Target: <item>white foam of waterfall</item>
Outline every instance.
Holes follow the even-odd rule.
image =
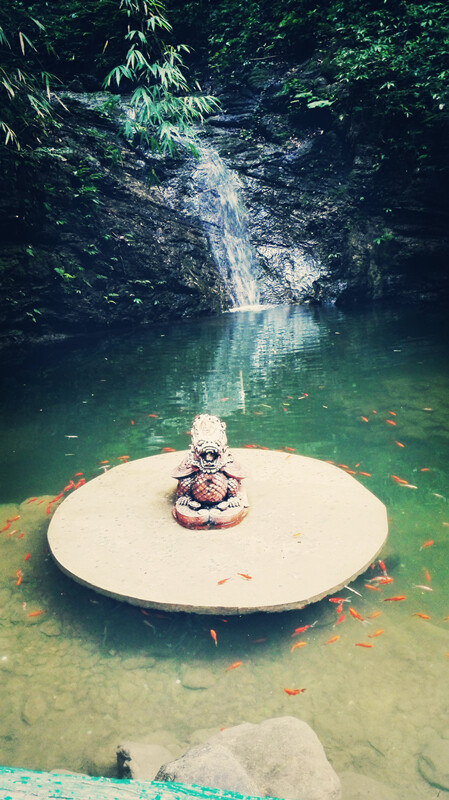
[[[208,238],[213,256],[220,274],[224,280],[232,306],[236,309],[243,307],[260,305],[260,297],[255,274],[257,259],[250,241],[246,221],[246,213],[241,197],[242,185],[236,173],[229,170],[216,150],[202,143],[195,146],[200,156],[192,175],[192,180],[195,188],[194,205]]]

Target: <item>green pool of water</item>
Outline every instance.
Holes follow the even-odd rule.
[[[447,736],[447,674],[449,667],[449,527],[448,488],[449,424],[448,321],[433,310],[368,311],[345,313],[334,310],[281,307],[154,327],[142,332],[78,343],[42,346],[3,357],[0,435],[0,528],[19,515],[0,535],[0,657],[1,683],[0,764],[45,770],[57,767],[113,776],[116,744],[128,740],[164,744],[175,756],[224,726],[292,714],[308,722],[318,734],[337,773],[357,772],[388,784],[410,800],[435,797],[435,790],[420,776],[419,755],[434,737]],[[159,453],[166,447],[184,450],[194,414],[205,411],[220,415],[226,422],[230,447],[292,448],[295,452],[345,465],[388,507],[390,534],[382,557],[392,582],[369,590],[369,580],[381,576],[379,564],[351,585],[358,593],[343,591],[345,619],[337,625],[336,605],[325,600],[300,612],[232,618],[146,613],[83,589],[60,573],[51,561],[46,544],[47,504],[80,472],[88,481],[126,455],[133,459]],[[287,695],[284,688],[306,689],[298,695]],[[302,635],[291,636],[297,627],[311,625]],[[351,617],[349,605],[366,621]],[[406,596],[404,600],[385,602],[386,597]],[[208,631],[217,631],[217,647]]]

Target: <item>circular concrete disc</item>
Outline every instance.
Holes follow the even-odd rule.
[[[260,611],[279,611],[300,608],[338,590],[365,570],[381,550],[387,536],[386,507],[359,482],[339,468],[315,459],[273,451],[231,449],[248,476],[244,481],[250,504],[248,516],[237,526],[219,530],[191,530],[181,527],[172,517],[171,512],[177,481],[169,476],[186,453],[178,452],[144,458],[118,466],[89,482],[66,498],[56,511],[49,527],[48,539],[52,556],[63,571],[78,582],[108,596],[143,607],[208,614],[243,614]]]

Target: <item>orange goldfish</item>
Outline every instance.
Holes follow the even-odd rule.
[[[351,607],[349,608],[349,612],[353,618],[357,619],[361,621],[364,621],[364,619],[356,610]]]
[[[305,688],[299,689],[293,689],[283,688],[284,692],[289,695],[297,695],[305,691],[306,690]]]
[[[326,645],[336,642],[339,638],[339,637],[340,636],[336,635],[332,637],[323,644],[327,644]]]
[[[406,599],[406,596],[404,595],[397,595],[399,596],[387,597],[389,598],[384,598],[384,602],[391,601],[400,601]]]
[[[303,641],[301,641],[293,644],[290,649],[290,652],[292,652],[296,649],[306,646],[307,643]]]
[[[214,629],[210,629],[210,634],[215,644],[216,647],[217,645],[217,635],[215,630]]]
[[[373,633],[368,635],[368,638],[375,638],[379,636],[384,633],[384,629],[378,629]]]
[[[311,627],[310,625],[307,625],[296,628],[294,631],[291,635],[292,637],[304,632],[305,631]]]
[[[367,648],[372,648],[373,645],[369,643],[361,642],[357,642],[359,643],[355,643],[355,646]]]
[[[237,668],[242,665],[242,661],[236,661],[228,666],[225,671],[229,671]]]

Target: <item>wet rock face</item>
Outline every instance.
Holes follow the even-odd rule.
[[[216,269],[207,240],[197,219],[187,218],[179,209],[189,168],[182,158],[162,159],[129,147],[119,133],[119,119],[110,111],[102,112],[105,96],[73,95],[63,99],[69,113],[61,112],[61,125],[51,147],[41,149],[34,177],[39,201],[24,208],[20,197],[2,197],[0,264],[2,268],[2,287],[6,300],[0,312],[0,330],[17,330],[18,335],[71,334],[109,327],[126,326],[201,314],[216,314],[227,308],[228,302],[223,283]]]
[[[217,314],[230,306],[225,274],[219,274],[209,233],[216,223],[211,219],[208,233],[198,211],[197,160],[188,154],[166,159],[127,145],[120,133],[120,115],[106,95],[69,93],[63,97],[68,113],[58,106],[60,126],[49,143],[34,154],[34,168],[20,176],[16,198],[4,193],[0,200],[0,267],[4,302],[0,310],[0,331],[13,331],[12,337],[73,334],[90,329],[129,326],[199,314]],[[348,129],[348,121],[338,123],[323,109],[293,111],[284,90],[292,70],[273,67],[254,88],[213,88],[223,104],[221,113],[209,119],[200,135],[201,144],[215,149],[239,181],[261,302],[335,302],[345,304],[384,299],[444,299],[449,297],[447,208],[449,200],[441,171],[420,166],[408,170],[399,164],[395,174],[380,170],[381,154],[376,144],[362,141],[356,130]],[[296,79],[313,74],[315,82],[325,80],[310,62],[294,69]]]
[[[248,97],[234,91],[222,95],[223,113],[208,121],[208,139],[213,142],[228,165],[241,176],[251,239],[257,253],[262,297],[269,302],[328,301],[346,304],[387,299],[414,301],[423,299],[434,300],[449,296],[449,281],[446,266],[449,254],[449,238],[446,221],[449,199],[442,173],[422,166],[409,169],[397,159],[397,169],[381,170],[382,154],[379,146],[361,139],[356,130],[346,130],[347,122],[337,123],[327,112],[317,109],[294,114],[283,92],[284,81],[290,74],[272,75]],[[316,81],[325,80],[310,62],[296,69],[295,76],[300,78],[314,72]]]

